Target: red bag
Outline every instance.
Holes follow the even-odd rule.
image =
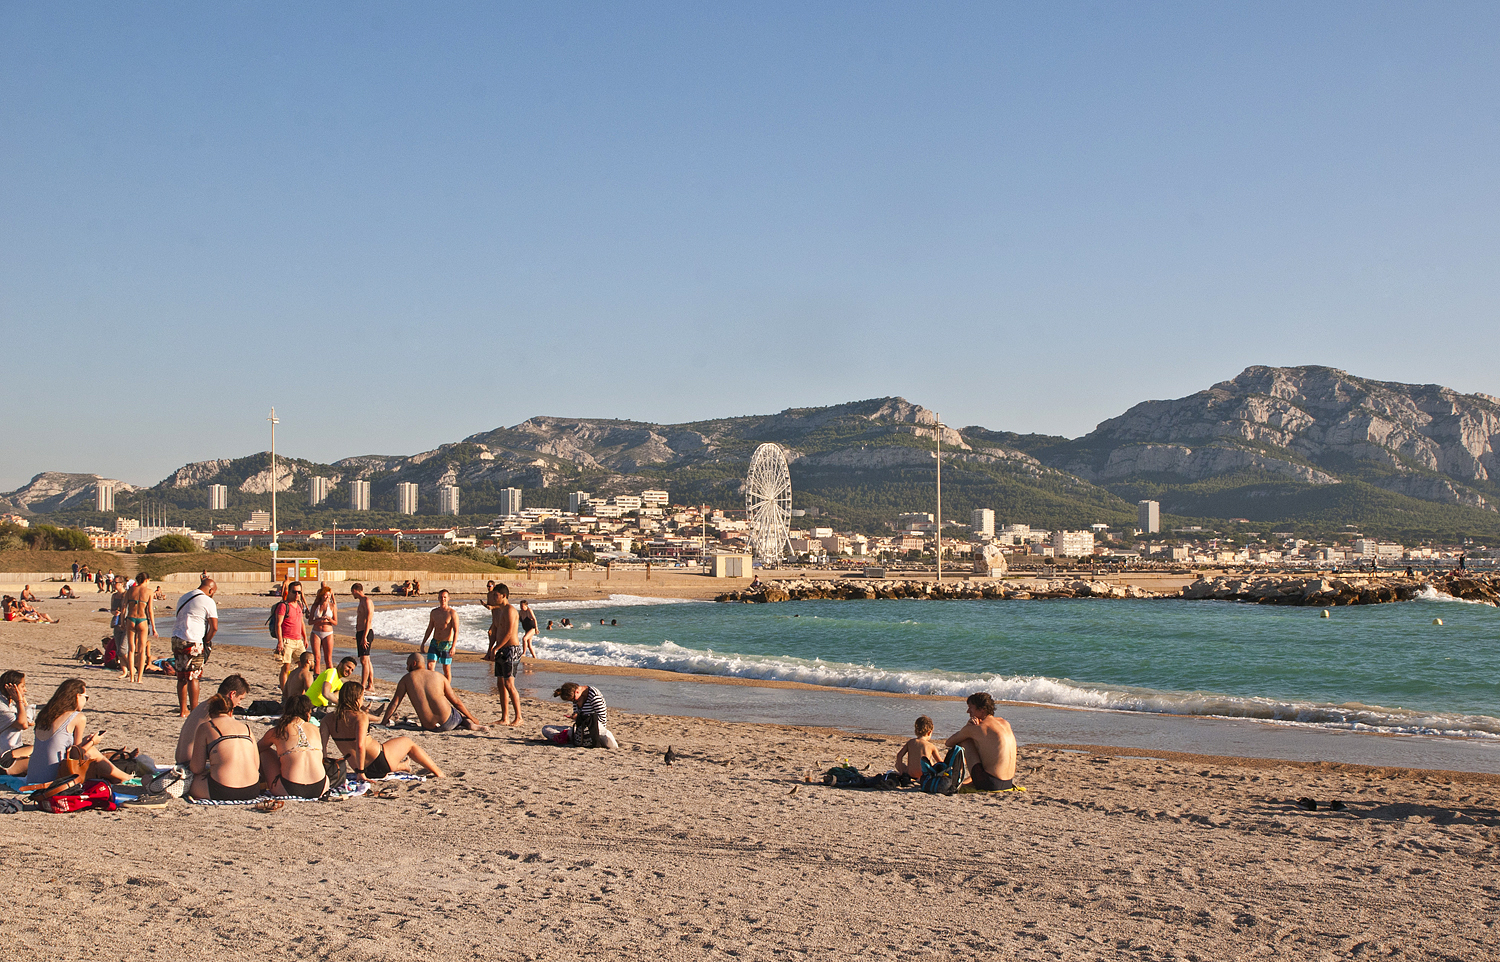
[[[102,780],[92,780],[84,783],[81,788],[71,793],[55,795],[43,800],[42,805],[44,809],[53,813],[68,813],[91,809],[114,811],[117,807],[110,784]]]

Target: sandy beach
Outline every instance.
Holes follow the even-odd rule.
[[[890,767],[900,736],[610,711],[620,752],[555,749],[536,740],[541,725],[563,723],[563,703],[526,700],[522,729],[415,737],[453,777],[404,787],[397,799],[295,804],[274,813],[173,804],[165,810],[54,815],[32,812],[0,817],[10,881],[10,943],[18,959],[68,958],[103,952],[124,959],[171,958],[186,953],[241,960],[288,955],[329,959],[795,958],[800,957],[1225,959],[1288,953],[1297,958],[1493,958],[1500,918],[1500,776],[1028,744],[1020,749],[1019,792],[949,797],[833,789],[805,781],[845,758],[873,772]],[[80,676],[90,685],[89,727],[109,729],[107,740],[169,759],[177,731],[175,681],[159,676],[138,687],[68,657],[108,631],[96,599],[41,604],[61,625],[0,624],[7,667],[26,670],[32,699],[42,703],[62,678]],[[204,686],[235,670],[251,678],[256,698],[270,694],[274,667],[264,650],[217,647]],[[493,694],[466,698],[482,721],[499,714]],[[668,767],[662,757],[669,745],[684,758]],[[1316,812],[1296,806],[1304,796],[1321,802]]]

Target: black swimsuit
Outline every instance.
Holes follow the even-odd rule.
[[[207,775],[210,799],[217,801],[225,801],[248,800],[256,798],[261,794],[259,782],[243,787],[233,787],[225,786],[215,780],[211,775]],[[205,752],[205,759],[211,759],[214,748],[223,741],[241,738],[255,743],[249,732],[225,735],[210,719],[209,726],[218,737],[207,744]]]
[[[364,775],[366,779],[373,780],[382,779],[389,775],[392,771],[387,760],[382,746],[377,757],[369,762],[362,770],[358,769],[353,770]],[[333,738],[335,744],[342,748],[341,742],[351,742],[348,738],[340,738],[335,734]]]

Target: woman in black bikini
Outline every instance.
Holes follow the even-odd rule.
[[[258,752],[249,725],[233,720],[231,704],[223,695],[216,695],[208,701],[208,717],[196,735],[190,757],[190,768],[194,777],[190,792],[196,798],[223,801],[247,800],[256,798],[261,794]]]
[[[365,781],[381,779],[394,772],[410,772],[412,759],[438,779],[445,776],[421,747],[408,737],[398,736],[382,744],[367,733],[371,716],[362,710],[363,686],[354,682],[346,682],[339,690],[335,712],[324,718],[321,726],[325,755],[330,738],[356,776]]]
[[[289,698],[278,722],[262,736],[258,743],[262,775],[272,794],[308,798],[320,798],[327,789],[327,778],[323,763],[323,748],[317,734],[317,727],[311,723],[312,703],[304,693]]]

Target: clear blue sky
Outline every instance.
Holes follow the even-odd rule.
[[[86,471],[152,484],[183,462],[263,451],[274,403],[281,452],[324,461],[361,453],[412,453],[538,414],[679,421],[898,394],[941,412],[948,424],[1078,435],[1141,399],[1183,396],[1256,364],[1329,364],[1366,376],[1499,394],[1500,220],[1500,7],[1493,3],[625,4],[36,3],[0,0],[0,321],[7,349],[0,491],[44,470]]]

